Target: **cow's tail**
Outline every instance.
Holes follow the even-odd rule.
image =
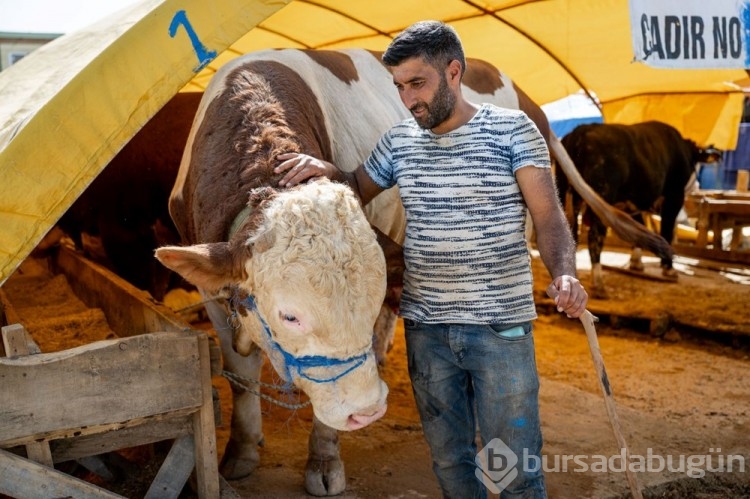
[[[558,138],[551,132],[549,142],[550,149],[557,163],[567,178],[569,183],[606,226],[610,227],[620,238],[634,245],[652,252],[661,258],[672,258],[673,251],[669,243],[662,237],[634,220],[626,213],[610,205],[589,186],[581,176],[567,152]]]

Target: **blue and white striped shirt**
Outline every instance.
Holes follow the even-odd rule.
[[[398,185],[405,210],[407,223],[404,253],[406,267],[401,305],[402,317],[421,322],[434,323],[514,324],[536,319],[529,253],[524,236],[526,207],[514,174],[519,168],[530,166],[550,168],[547,146],[537,128],[524,112],[483,104],[471,120],[457,129],[442,135],[420,128],[412,118],[394,126],[382,137],[364,165],[366,171],[379,186],[386,188]]]

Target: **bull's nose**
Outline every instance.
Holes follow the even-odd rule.
[[[352,431],[360,429],[381,418],[386,412],[387,408],[387,404],[383,404],[372,411],[363,411],[349,416],[346,424],[347,430]]]

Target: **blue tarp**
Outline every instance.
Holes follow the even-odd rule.
[[[596,105],[592,102],[590,98],[582,93],[575,93],[564,98],[541,106],[547,117],[551,127],[556,136],[561,138],[570,132],[579,125],[589,123],[600,123],[603,121],[601,112]]]
[[[584,116],[582,117],[578,117],[558,120],[554,121],[550,120],[550,125],[553,131],[558,138],[561,138],[570,132],[579,125],[590,123],[602,123],[603,121],[601,116]]]
[[[722,177],[722,184],[720,188],[728,190],[735,189],[736,185],[737,170],[750,170],[750,123],[740,123],[739,135],[737,145],[735,150],[724,152],[723,157],[722,164],[720,168],[723,172]]]

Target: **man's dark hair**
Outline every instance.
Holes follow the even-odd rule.
[[[461,42],[454,28],[440,21],[420,21],[410,26],[396,36],[386,50],[382,57],[383,62],[388,66],[396,66],[413,57],[422,57],[428,63],[437,69],[442,70],[453,60],[458,60],[461,65],[461,75],[465,71],[466,65],[465,56]]]

